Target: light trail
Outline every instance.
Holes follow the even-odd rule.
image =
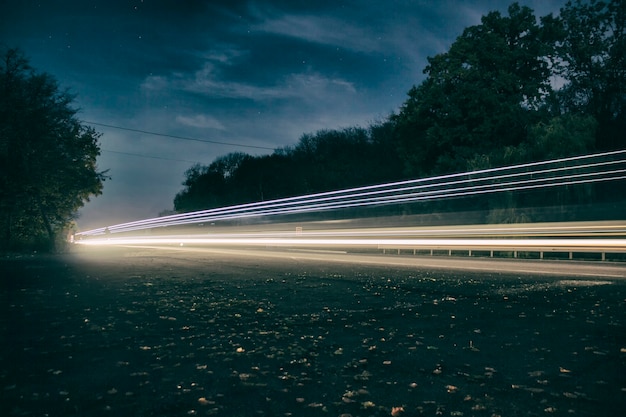
[[[445,227],[416,227],[370,228],[324,230],[294,230],[292,225],[281,225],[292,229],[287,231],[283,230],[231,233],[202,233],[174,235],[118,236],[98,237],[76,241],[80,244],[88,246],[112,246],[156,248],[175,248],[193,250],[204,248],[228,248],[246,253],[255,253],[254,249],[278,249],[314,251],[328,250],[355,251],[391,251],[412,250],[415,255],[419,251],[437,250],[456,251],[474,251],[501,252],[536,252],[542,259],[544,253],[568,253],[571,260],[573,253],[601,253],[603,261],[607,254],[626,254],[626,221],[600,222],[584,222],[501,225],[476,225]]]
[[[265,237],[249,238],[222,236],[217,237],[164,236],[160,237],[133,237],[127,238],[117,237],[105,239],[93,239],[81,241],[83,245],[112,245],[116,246],[135,245],[195,245],[289,247],[340,247],[344,248],[355,247],[363,248],[367,247],[379,249],[384,247],[393,248],[466,249],[529,250],[537,251],[541,250],[580,251],[626,252],[626,239],[455,239],[417,239],[413,238],[403,239],[329,238],[276,238]]]
[[[345,237],[295,236],[267,236],[261,235],[249,237],[225,234],[216,236],[199,236],[187,235],[181,236],[119,237],[90,239],[78,242],[83,245],[104,246],[167,246],[203,246],[248,248],[252,247],[275,248],[317,249],[322,248],[361,249],[391,249],[484,251],[547,252],[621,253],[626,253],[626,239],[554,238],[513,239],[507,238],[494,239],[490,238],[381,238],[375,234],[349,238]]]
[[[354,195],[354,192],[384,188],[392,188],[391,190],[383,190],[382,192],[391,192],[399,189],[393,188],[398,186],[409,184],[435,182],[433,185],[437,185],[441,186],[456,183],[436,183],[436,181],[463,176],[476,175],[507,170],[517,169],[541,165],[568,162],[585,158],[597,158],[621,154],[626,151],[617,151],[594,155],[561,159],[550,161],[519,165],[508,167],[496,168],[466,173],[447,175],[423,179],[411,180],[379,185],[368,186],[355,188],[280,199],[274,200],[267,202],[259,202],[208,210],[150,219],[110,226],[110,231],[121,227],[130,227],[155,223],[160,223],[169,219],[182,219],[201,218],[200,222],[205,221],[204,216],[211,214],[216,214],[221,211],[226,211],[232,214],[237,212],[246,211],[263,208],[267,205],[275,205],[281,203],[281,205],[288,205],[301,204],[300,200],[310,201],[322,197],[329,199],[346,198],[342,194]],[[92,232],[103,232],[105,228],[99,228]],[[608,163],[619,163],[624,161],[611,161]],[[381,191],[374,191],[373,193],[379,194]],[[89,234],[89,232],[84,232],[84,234]],[[585,167],[590,165],[582,165]]]
[[[405,191],[410,188],[394,188],[383,190],[374,190],[380,188],[414,183],[427,182],[442,178],[449,178],[476,174],[474,173],[465,173],[410,181],[357,188],[283,199],[241,205],[164,217],[116,225],[108,227],[110,232],[119,231],[123,229],[127,231],[153,227],[194,223],[235,218],[239,218],[243,216],[280,214],[325,209],[352,207],[360,205],[353,201],[349,204],[338,204],[310,205],[315,202],[326,202],[343,198],[347,199],[362,196],[370,196],[374,194],[391,193]],[[367,199],[373,204],[385,204],[401,202],[419,201],[430,195],[446,198],[442,190],[425,192],[416,200],[406,196],[391,196],[386,202],[379,196],[375,200]],[[411,190],[430,187],[442,187],[454,184],[490,180],[522,175],[528,175],[528,173],[517,173],[494,177],[430,184],[411,187]],[[572,169],[572,167],[561,168],[550,170],[533,171],[530,175],[534,175],[566,169]],[[104,232],[104,228],[82,233],[85,234],[96,234]],[[477,172],[488,172],[499,171],[513,168],[506,167]],[[300,205],[297,210],[291,211],[287,208],[295,205]],[[373,190],[366,193],[355,193],[354,190]],[[615,164],[623,161],[608,161],[603,164]],[[453,193],[449,196],[468,195],[464,193]],[[563,161],[561,160],[544,162],[543,164]],[[572,182],[551,185],[568,185]],[[617,177],[610,178],[606,177],[602,180],[611,180]],[[581,167],[588,167],[592,164],[586,164]],[[597,163],[593,166],[601,166],[601,163]],[[220,215],[226,213],[226,218]],[[309,206],[304,206],[305,202]],[[536,165],[539,163],[529,164]]]
[[[152,228],[174,226],[264,216],[301,213],[367,206],[411,203],[438,199],[462,197],[512,191],[524,191],[536,189],[619,180],[626,179],[626,150],[617,151],[525,164],[412,180],[278,199],[265,202],[258,202],[149,219],[115,225],[83,232],[76,235],[86,237],[111,233],[128,232]]]
[[[225,209],[210,215],[199,217],[158,222],[120,228],[111,227],[109,231],[126,232],[135,231],[150,228],[183,225],[264,216],[270,216],[283,214],[297,214],[330,210],[388,204],[394,204],[425,201],[441,198],[463,197],[477,195],[510,191],[518,191],[608,181],[620,179],[626,179],[626,170],[620,170],[618,175],[602,178],[580,178],[598,174],[587,174],[564,177],[567,181],[544,183],[537,183],[545,180],[532,180],[494,185],[490,185],[467,187],[452,190],[453,192],[434,191],[417,194],[397,195],[385,197],[364,198],[338,202],[325,202],[310,204],[303,204],[294,208],[268,205],[267,208],[263,207],[254,211],[242,211]]]
[[[293,223],[279,224],[272,224],[269,231],[267,226],[257,226],[258,231],[249,230],[242,232],[210,232],[211,237],[252,239],[257,238],[292,238],[296,236],[311,238],[347,237],[370,238],[390,237],[395,238],[417,237],[424,238],[453,238],[473,236],[478,236],[487,238],[544,236],[557,237],[597,237],[626,236],[626,221],[595,221],[589,222],[520,223],[512,224],[470,225],[442,226],[378,227],[368,227],[333,229],[314,229],[316,223],[297,223],[302,229],[296,230]],[[176,240],[194,236],[206,237],[208,233],[199,233],[171,234],[161,236]]]

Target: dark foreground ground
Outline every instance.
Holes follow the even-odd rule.
[[[211,254],[159,253],[151,250],[109,249],[106,253],[84,252],[54,257],[43,256],[6,258],[0,261],[0,416],[187,416],[191,415],[254,416],[609,416],[626,415],[626,283],[625,279],[550,277],[392,267],[249,258]]]

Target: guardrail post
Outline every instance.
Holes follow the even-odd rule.
[[[605,261],[606,260],[606,256],[605,252],[602,252],[602,261]]]
[[[544,252],[540,251],[540,259],[543,259],[544,258],[543,253]]]
[[[573,252],[570,251],[569,254],[569,259],[572,260],[573,258]]]

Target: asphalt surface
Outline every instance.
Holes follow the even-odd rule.
[[[0,258],[0,416],[185,416],[194,415],[265,416],[580,416],[616,416],[626,410],[626,283],[623,265],[616,263],[427,257],[274,249],[241,250],[176,247],[111,247],[103,249],[81,248],[61,256],[34,255]]]
[[[453,257],[444,255],[426,256],[413,256],[406,253],[402,255],[394,255],[393,249],[386,254],[375,252],[365,254],[334,250],[297,249],[273,248],[264,250],[252,247],[239,249],[210,247],[183,247],[171,245],[172,246],[156,246],[126,247],[127,251],[153,251],[154,256],[172,256],[177,253],[190,261],[201,260],[206,256],[217,256],[237,258],[256,258],[286,263],[307,262],[316,265],[320,263],[328,263],[396,267],[414,269],[439,269],[455,271],[473,271],[531,275],[610,278],[626,278],[626,262],[617,262],[519,259],[478,257]]]

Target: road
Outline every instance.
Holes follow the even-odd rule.
[[[256,247],[247,247],[228,248],[201,246],[147,246],[117,246],[119,250],[127,251],[127,256],[137,256],[138,252],[141,256],[156,257],[165,256],[185,259],[192,263],[202,261],[210,257],[226,257],[247,262],[254,258],[271,260],[275,263],[291,264],[296,263],[320,264],[337,263],[392,267],[421,270],[428,269],[444,269],[458,271],[468,271],[546,276],[589,277],[602,278],[626,278],[626,263],[591,261],[560,261],[541,260],[478,258],[438,256],[383,255],[379,253],[352,253],[336,250],[294,249],[279,248],[263,249]],[[95,247],[80,248],[80,252],[95,254],[105,249]]]
[[[0,344],[0,415],[77,415],[100,416],[221,415],[248,417],[341,415],[387,417],[402,408],[401,416],[434,415],[464,415],[511,416],[544,415],[611,416],[626,406],[626,284],[623,264],[406,256],[306,250],[253,248],[78,246],[69,254],[60,256],[33,255],[0,260],[0,340],[11,342]]]

